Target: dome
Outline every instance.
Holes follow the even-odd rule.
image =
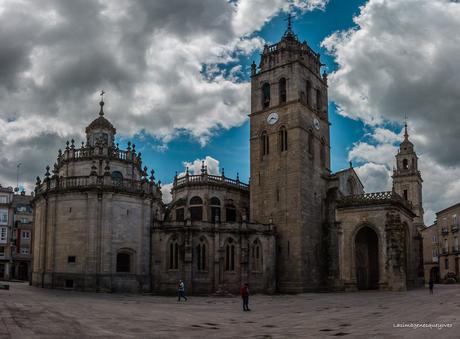
[[[86,128],[86,133],[88,133],[93,130],[100,129],[104,129],[109,130],[112,134],[116,134],[116,130],[114,127],[104,116],[103,107],[104,103],[102,100],[100,103],[101,108],[99,113],[99,117],[92,121]]]
[[[105,118],[101,115],[90,123],[86,128],[86,133],[96,129],[105,129],[110,130],[114,135],[116,132],[116,130],[112,124]]]

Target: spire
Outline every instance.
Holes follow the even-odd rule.
[[[290,13],[288,13],[287,19],[284,19],[288,22],[287,27],[287,28],[284,34],[284,38],[292,38],[297,39],[296,35],[295,34],[292,29],[292,14]]]
[[[407,114],[405,114],[405,124],[404,122],[405,130],[404,137],[404,141],[408,141],[408,137],[409,137],[407,129]]]
[[[104,115],[103,108],[104,104],[103,97],[103,95],[106,93],[102,90],[100,94],[101,98],[100,104],[99,102],[101,108],[100,109],[99,115],[102,116]]]
[[[288,20],[288,24],[287,31],[293,32],[292,31],[292,20],[291,22],[292,16],[290,12],[288,15],[287,22]]]

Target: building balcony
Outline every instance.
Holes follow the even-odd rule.
[[[140,180],[118,179],[111,178],[110,175],[101,176],[93,175],[88,176],[62,177],[53,176],[53,177],[46,176],[42,183],[38,178],[35,190],[36,196],[47,193],[58,193],[72,191],[85,191],[89,190],[106,191],[118,192],[136,194],[146,194],[159,195],[160,189],[160,184],[154,182],[152,177],[149,182],[146,176]]]
[[[438,263],[439,261],[438,257],[436,256],[437,257],[432,257],[432,262],[434,263]]]
[[[452,253],[455,254],[460,253],[460,247],[458,246],[452,246]]]
[[[181,187],[191,185],[189,186],[210,185],[221,186],[232,187],[246,191],[249,191],[249,185],[240,181],[238,176],[236,180],[227,177],[224,175],[211,175],[206,172],[200,175],[190,175],[187,171],[186,175],[179,177],[176,176],[174,179],[173,188],[176,189]]]
[[[449,231],[447,227],[443,227],[442,230],[442,234],[444,235],[449,233]]]
[[[458,232],[459,228],[459,225],[457,224],[455,224],[451,226],[451,231],[454,232]]]
[[[443,255],[448,255],[449,253],[448,248],[442,248],[441,253]]]

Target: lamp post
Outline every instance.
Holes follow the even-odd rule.
[[[18,163],[17,166],[17,185],[14,190],[16,193],[19,192],[19,175],[20,167],[22,164],[23,163]]]

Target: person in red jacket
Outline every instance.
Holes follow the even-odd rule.
[[[248,308],[249,296],[249,287],[248,283],[246,283],[241,287],[240,292],[243,302],[243,311],[250,311],[249,306]]]

